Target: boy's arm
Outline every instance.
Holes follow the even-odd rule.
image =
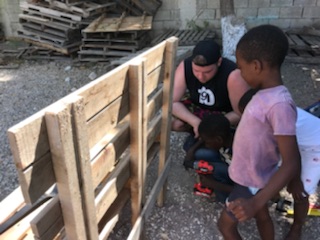
[[[187,152],[186,154],[185,161],[194,161],[194,156],[195,152],[203,143],[204,142],[200,139],[198,139],[198,141],[192,146],[190,148]]]
[[[296,139],[296,136],[276,136],[276,138],[282,159],[282,163],[280,167],[276,173],[272,177],[266,186],[258,192],[255,196],[248,200],[242,199],[238,199],[228,205],[229,211],[230,209],[239,221],[244,221],[253,217],[272,197],[289,183],[296,175],[300,175],[301,167],[301,161]]]

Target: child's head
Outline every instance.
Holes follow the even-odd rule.
[[[246,106],[252,98],[253,96],[257,91],[256,89],[249,89],[248,91],[244,93],[242,97],[240,99],[238,104],[238,108],[241,114],[243,113]]]
[[[275,26],[271,25],[260,25],[249,30],[238,42],[236,52],[237,50],[238,55],[248,62],[252,62],[253,60],[257,60],[268,63],[270,67],[280,68],[287,54],[289,45],[287,37],[281,29]]]
[[[208,115],[204,117],[200,123],[198,130],[200,138],[204,141],[206,147],[209,148],[218,150],[219,149],[229,144],[230,139],[231,135],[230,124],[229,120],[222,114],[211,114],[213,115]]]

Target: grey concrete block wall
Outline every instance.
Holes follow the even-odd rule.
[[[320,26],[320,0],[234,0],[235,13],[238,18],[243,18],[248,29],[249,28],[262,24],[274,24],[284,29],[293,28],[300,28],[306,26]],[[158,33],[171,26],[175,26],[175,29],[187,29],[196,24],[197,26],[202,27],[207,24],[219,34],[220,32],[220,0],[163,0],[163,4],[158,10],[158,12],[154,20],[154,28]],[[169,11],[177,11],[168,18],[164,19],[161,18],[162,12]]]
[[[266,23],[274,24],[282,28],[300,28],[306,26],[320,26],[320,0],[234,0],[235,13],[237,17],[243,18],[246,24],[247,28]],[[154,18],[153,27],[155,34],[162,32],[168,29],[191,29],[195,27],[199,27],[203,28],[206,26],[215,30],[219,35],[220,29],[220,20],[221,16],[220,9],[220,0],[162,0],[162,5],[158,10]],[[0,21],[3,26],[6,36],[16,35],[16,32],[19,25],[19,17],[20,10],[19,3],[26,0],[0,0]]]
[[[0,21],[4,32],[6,37],[15,36],[19,26],[19,21],[20,5],[20,1],[18,0],[0,0]]]

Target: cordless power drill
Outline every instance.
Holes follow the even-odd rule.
[[[190,168],[195,170],[198,174],[205,175],[212,174],[214,170],[214,167],[208,162],[204,160],[195,161],[185,160],[183,164],[187,170],[188,169]],[[196,195],[205,197],[210,198],[213,192],[213,190],[209,188],[202,186],[201,182],[194,184],[194,194]]]

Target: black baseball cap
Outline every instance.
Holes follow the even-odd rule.
[[[212,39],[208,40],[203,40],[197,43],[193,50],[192,59],[200,55],[204,57],[206,59],[206,63],[205,64],[201,64],[201,66],[206,66],[211,65],[217,63],[220,57],[221,57],[220,46]]]

